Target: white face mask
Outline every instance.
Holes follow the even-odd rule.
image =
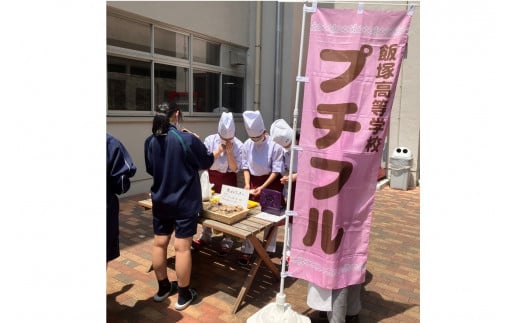
[[[255,145],[261,144],[264,141],[265,137],[263,132],[261,135],[255,137],[251,137],[249,138],[253,141]]]

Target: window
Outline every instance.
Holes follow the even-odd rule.
[[[232,45],[209,40],[204,36],[196,36],[185,30],[177,31],[175,27],[157,22],[147,22],[145,18],[136,19],[128,17],[123,13],[109,8],[107,18],[107,108],[109,113],[136,115],[148,114],[154,111],[154,107],[165,101],[177,103],[186,114],[193,116],[202,115],[220,117],[220,106],[232,112],[241,113],[244,107],[244,81],[246,73],[246,49]]]
[[[107,91],[107,102],[109,110],[121,110],[144,111],[150,111],[151,104],[150,73],[150,63],[146,62],[112,56],[108,56],[107,61],[108,86]]]
[[[156,63],[154,71],[155,99],[155,106],[163,102],[175,102],[181,107],[182,111],[189,112],[189,106],[188,87],[189,73],[188,68],[179,67]]]
[[[222,106],[226,108],[232,112],[241,113],[243,110],[243,96],[244,90],[243,85],[244,79],[240,77],[236,77],[227,75],[222,75],[222,82],[223,86],[222,91]]]
[[[107,18],[107,44],[114,46],[143,51],[150,51],[150,33],[151,27],[150,25],[136,22],[109,15]]]
[[[193,74],[194,82],[194,111],[199,112],[213,112],[214,109],[219,107],[219,74],[215,73],[202,71],[194,70]]]
[[[198,38],[193,38],[193,61],[196,62],[202,63],[219,66],[220,62],[220,48],[219,44],[212,43]]]
[[[163,29],[159,28],[154,28],[154,52],[158,54],[185,59],[189,59],[188,55],[189,43],[188,44],[189,39],[188,36],[177,33]]]

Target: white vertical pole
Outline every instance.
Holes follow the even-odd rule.
[[[289,214],[294,214],[290,208],[292,198],[292,189],[293,183],[292,179],[293,171],[293,162],[296,148],[295,145],[297,124],[299,115],[299,108],[298,110],[301,83],[305,82],[306,78],[300,76],[302,67],[302,55],[304,39],[304,35],[306,22],[306,13],[310,12],[311,13],[315,12],[317,7],[317,0],[313,0],[311,8],[303,5],[300,43],[298,65],[298,74],[297,79],[295,101],[293,115],[293,134],[291,148],[289,172],[288,193],[285,217],[285,223],[284,227],[285,229],[284,240],[286,240],[288,235],[288,230]],[[285,304],[285,295],[283,294],[284,286],[284,279],[287,275],[285,271],[286,264],[287,241],[284,241],[282,256],[282,265],[281,274],[280,291],[277,297],[277,304],[281,305]]]

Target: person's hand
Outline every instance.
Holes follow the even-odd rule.
[[[280,180],[281,183],[284,184],[288,183],[289,179],[288,181],[288,176],[283,176]]]
[[[250,190],[250,185],[247,185],[247,183],[244,187],[245,190]]]
[[[250,194],[254,196],[255,196],[255,197],[260,195],[262,189],[260,187],[256,187],[258,188],[253,189]]]
[[[225,145],[225,149],[228,154],[232,154],[233,150],[233,141],[226,141]]]
[[[218,156],[224,152],[224,148],[225,149],[223,145],[218,145],[216,149],[213,152],[214,158],[218,158]]]

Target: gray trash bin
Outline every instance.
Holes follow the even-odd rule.
[[[407,190],[408,188],[410,170],[412,163],[413,156],[410,151],[407,147],[398,147],[394,149],[394,150],[390,158],[390,162],[389,167],[391,171],[390,182],[390,187],[396,189]]]

